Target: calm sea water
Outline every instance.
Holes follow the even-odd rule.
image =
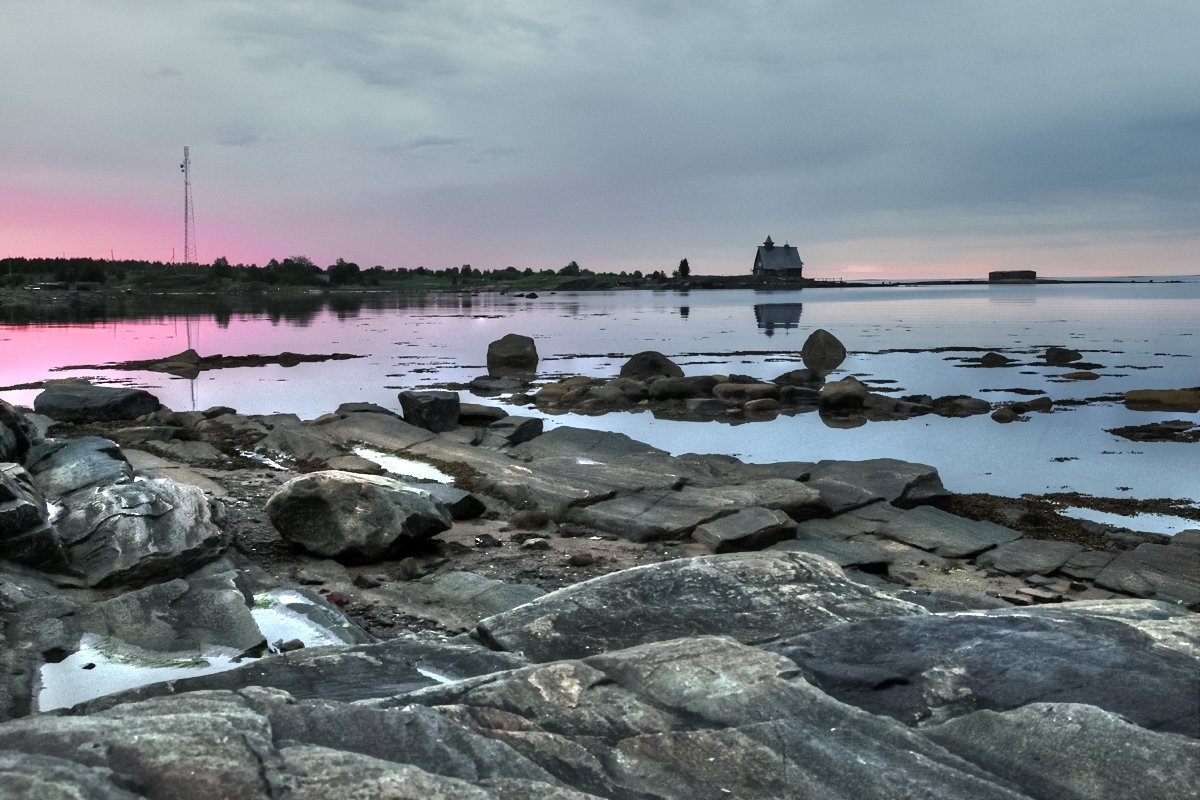
[[[71,375],[148,388],[174,409],[230,405],[245,413],[291,411],[310,418],[355,399],[397,408],[396,391],[465,381],[483,373],[487,343],[511,331],[536,339],[545,379],[571,374],[613,375],[629,354],[653,348],[674,357],[688,374],[738,373],[767,379],[800,366],[798,351],[811,330],[824,327],[843,340],[851,354],[834,378],[854,374],[893,394],[971,394],[994,402],[1021,399],[1009,389],[1044,389],[1054,400],[1108,398],[1100,402],[1033,416],[1028,422],[999,425],[986,416],[963,419],[922,418],[843,429],[828,428],[814,412],[741,425],[656,420],[650,413],[552,417],[547,422],[621,431],[674,452],[722,452],[753,461],[894,457],[937,465],[949,489],[1012,494],[1073,490],[1101,496],[1200,498],[1200,445],[1129,442],[1103,429],[1169,419],[1200,421],[1200,414],[1129,412],[1116,398],[1128,389],[1200,386],[1200,281],[1167,283],[847,288],[790,292],[737,291],[572,293],[544,295],[534,300],[494,294],[331,298],[319,294],[285,301],[221,299],[85,301],[55,312],[22,309],[0,324],[0,387]],[[346,361],[209,371],[192,381],[159,374],[62,367],[164,357],[189,347],[207,355],[346,352],[365,357]],[[1048,345],[1071,346],[1098,367],[1099,381],[1063,382],[1064,369],[1033,365]],[[969,348],[992,348],[1022,363],[1001,369],[967,368],[962,359],[982,354]],[[31,404],[37,390],[0,391],[8,402]]]

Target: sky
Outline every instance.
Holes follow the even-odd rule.
[[[939,2],[588,0],[163,0],[0,1],[0,256],[183,259],[184,185],[178,162],[189,145],[198,258],[253,263],[304,254],[323,267],[340,257],[367,267],[558,268],[572,260],[594,271],[672,270],[684,257],[697,275],[745,273],[765,237],[797,246],[811,278],[981,277],[991,269],[1033,269],[1048,276],[1200,273],[1200,4],[1194,0]]]

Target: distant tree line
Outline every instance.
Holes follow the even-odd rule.
[[[687,259],[682,260],[669,278],[664,270],[600,273],[583,268],[574,260],[557,270],[508,267],[483,271],[467,265],[432,270],[424,266],[413,268],[388,268],[378,265],[367,268],[340,258],[324,269],[302,254],[271,260],[265,265],[232,263],[222,255],[209,264],[183,264],[153,261],[82,258],[36,258],[14,257],[0,259],[0,287],[97,289],[126,287],[140,290],[213,289],[235,285],[248,289],[273,286],[429,288],[498,286],[552,288],[602,288],[606,286],[636,286],[661,284],[672,279],[687,279],[691,275]]]

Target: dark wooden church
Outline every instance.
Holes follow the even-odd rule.
[[[759,246],[753,263],[752,274],[759,276],[776,276],[794,278],[802,277],[803,264],[796,247],[788,245],[777,246],[769,235],[763,244]]]

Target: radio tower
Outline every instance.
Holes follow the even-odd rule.
[[[184,199],[184,242],[183,263],[188,264],[198,263],[196,252],[196,240],[190,176],[190,163],[189,146],[184,146],[184,157],[180,167],[184,177],[185,192]]]

